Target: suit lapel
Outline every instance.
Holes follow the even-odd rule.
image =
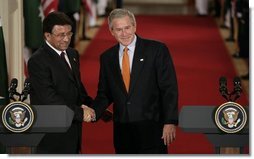
[[[145,54],[143,52],[143,46],[141,42],[141,40],[138,36],[137,38],[137,42],[136,43],[134,55],[133,59],[131,75],[130,80],[130,85],[129,94],[131,94],[133,90],[138,78],[141,73],[141,71],[143,67],[145,60]]]
[[[72,78],[73,81],[74,79],[76,83],[79,84],[78,80],[79,78],[78,79],[79,70],[78,66],[79,68],[78,59],[74,56],[75,55],[71,53],[67,50],[66,52],[68,56],[70,64],[71,64],[72,71],[71,73],[68,69],[67,71],[69,72],[70,78]]]

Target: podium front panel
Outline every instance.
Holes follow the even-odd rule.
[[[0,134],[0,142],[6,146],[7,147],[24,147],[22,146],[29,147],[36,147],[39,143],[43,137],[45,135],[43,134],[38,133],[34,134],[8,134],[4,133],[6,134]]]
[[[26,133],[28,132],[32,133],[36,133],[61,132],[66,132],[71,125],[71,124],[73,120],[74,112],[68,107],[64,105],[36,105],[32,106],[33,110],[34,110],[35,118],[34,122],[32,126]],[[1,121],[0,128],[0,132],[6,133],[10,132],[4,128]],[[1,109],[1,105],[0,107]]]
[[[179,126],[182,130],[186,132],[207,133],[217,133],[215,134],[222,133],[222,132],[216,125],[214,121],[214,114],[217,107],[215,106],[183,106],[180,112],[179,119]],[[249,129],[248,122],[247,122],[245,127],[239,133],[243,134],[247,133],[248,134],[249,133]]]
[[[249,128],[248,123],[250,122],[247,122],[245,126],[240,132],[234,133],[226,133],[219,129],[216,125],[214,119],[214,114],[216,110],[217,106],[183,106],[180,112],[179,119],[179,126],[184,132],[197,133],[201,133],[205,134],[209,141],[216,147],[239,147],[241,148],[245,146],[249,145]]]

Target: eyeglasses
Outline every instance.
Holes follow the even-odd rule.
[[[71,38],[73,34],[73,32],[69,32],[65,33],[59,33],[61,34],[50,33],[60,39],[64,39],[67,35],[68,38]]]

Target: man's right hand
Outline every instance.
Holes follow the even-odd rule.
[[[81,107],[83,110],[83,121],[88,122],[95,121],[96,119],[95,111],[91,108],[85,105],[82,105]]]

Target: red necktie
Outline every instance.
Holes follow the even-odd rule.
[[[122,75],[123,79],[127,92],[129,91],[130,79],[130,66],[128,53],[128,49],[129,48],[125,47],[123,55],[122,64]]]

